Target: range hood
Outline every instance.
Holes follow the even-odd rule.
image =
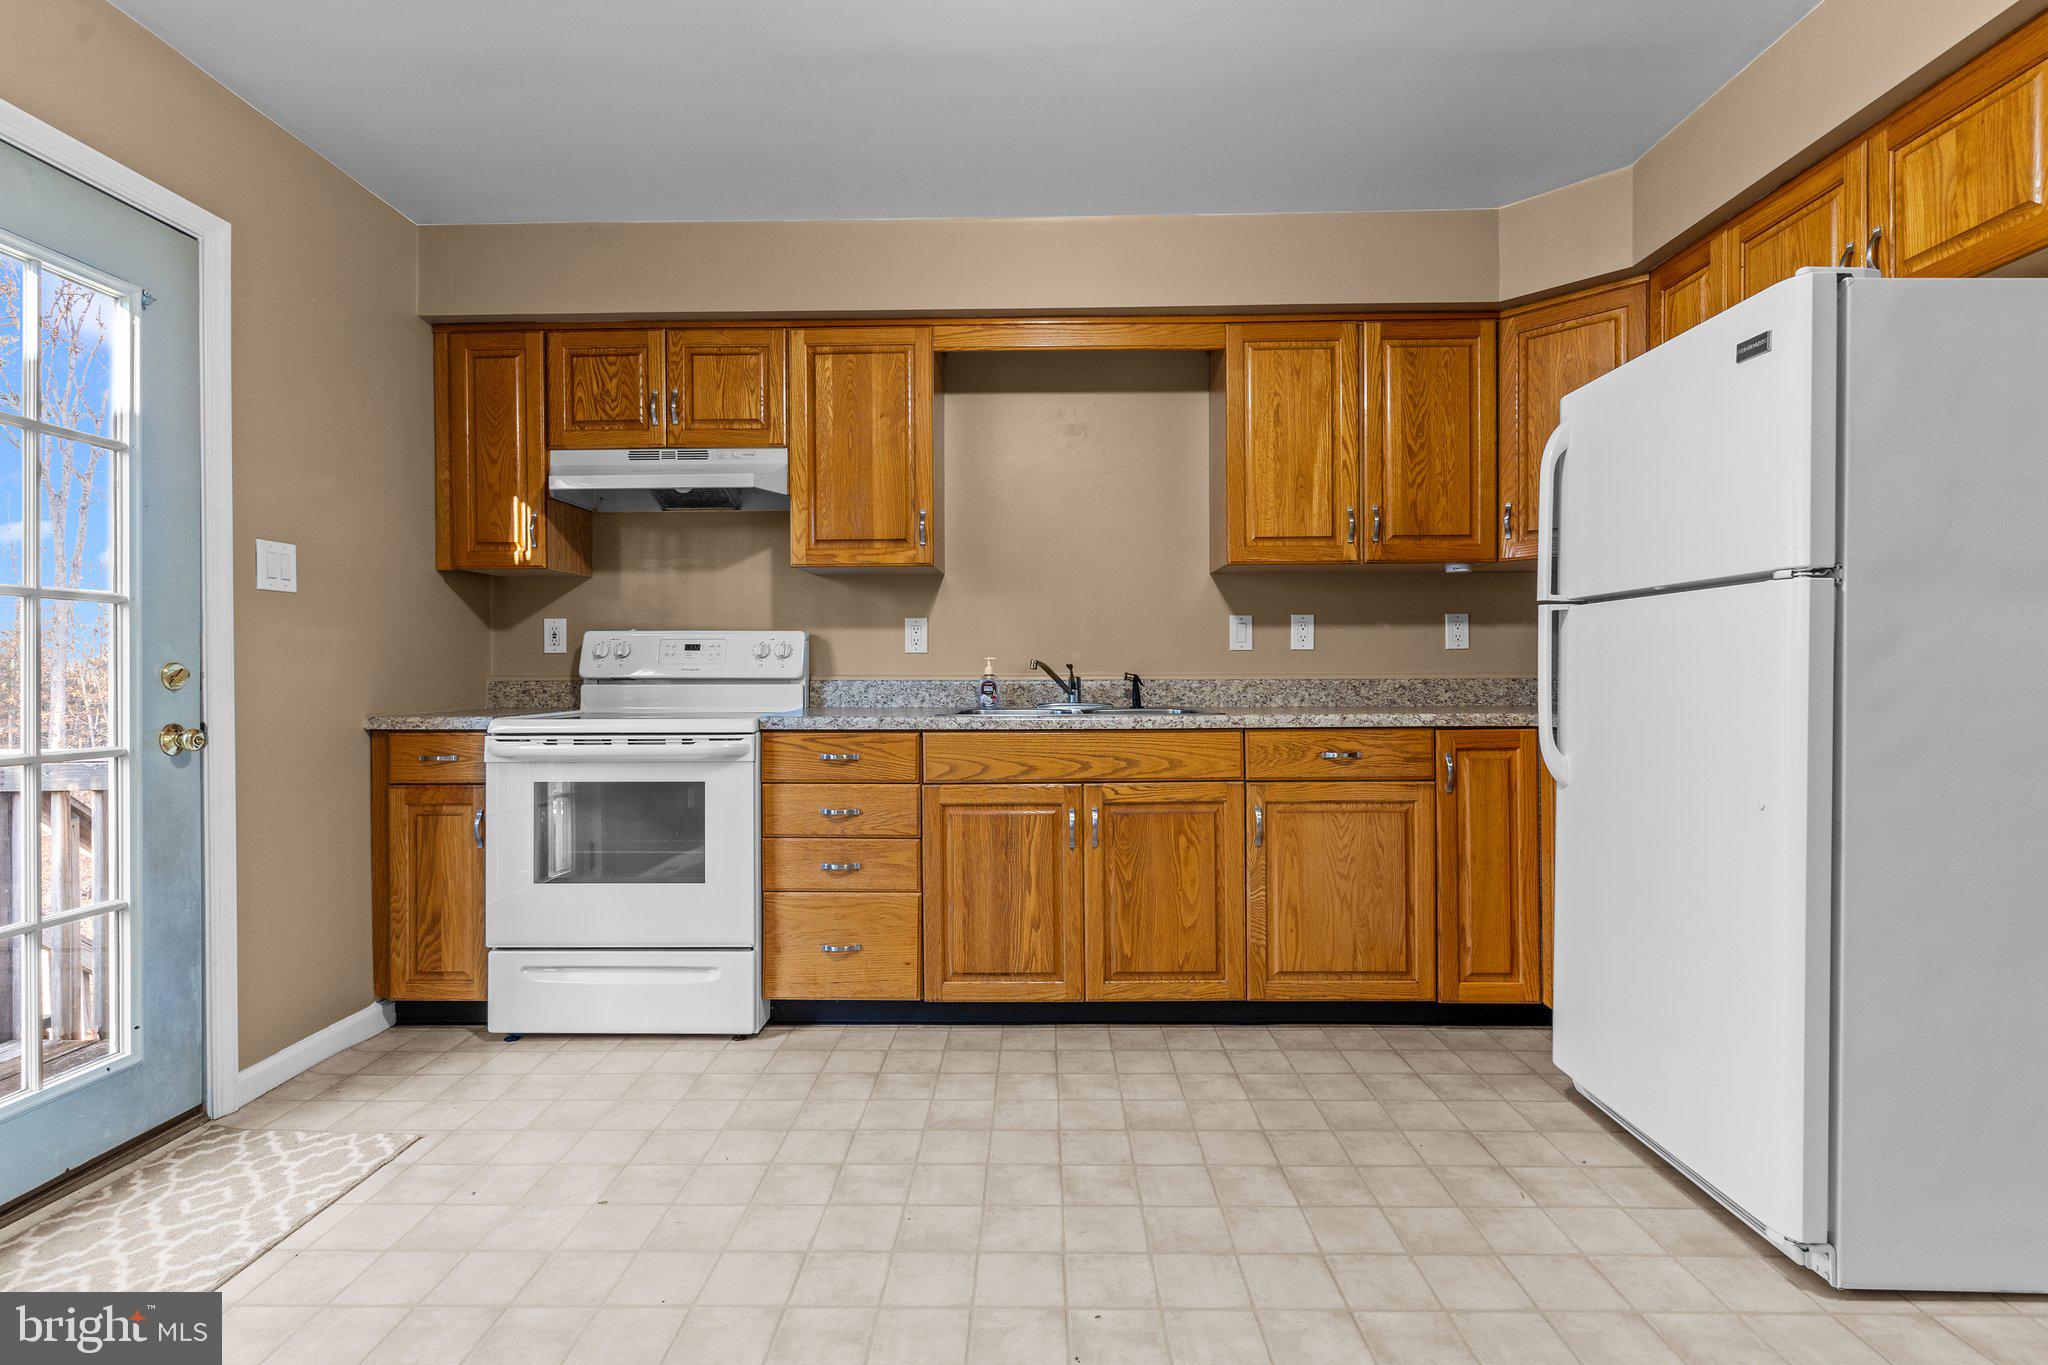
[[[730,510],[786,510],[789,506],[787,448],[648,448],[603,450],[551,450],[548,484],[550,496],[571,504],[603,512],[703,509]]]

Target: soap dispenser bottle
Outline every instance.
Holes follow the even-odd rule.
[[[980,711],[989,712],[999,709],[1000,701],[993,657],[986,657],[985,668],[977,689],[977,706]]]

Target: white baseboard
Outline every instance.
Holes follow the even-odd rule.
[[[229,1112],[248,1104],[320,1062],[374,1036],[391,1026],[395,1012],[390,1002],[376,1002],[238,1072],[229,1104],[217,1113]]]

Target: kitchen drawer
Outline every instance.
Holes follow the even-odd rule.
[[[1247,780],[1298,779],[1325,780],[1361,779],[1372,780],[1431,779],[1434,775],[1434,735],[1430,729],[1253,729],[1245,732],[1245,767]]]
[[[914,732],[771,732],[762,734],[761,765],[764,782],[854,781],[915,783],[919,776],[919,735]]]
[[[854,783],[839,784],[781,783],[763,787],[763,832],[768,837],[847,838],[915,838],[919,833],[919,791],[910,784]]]
[[[1039,732],[952,732],[927,734],[925,745],[925,781],[933,783],[971,782],[1016,783],[1091,781],[1231,780],[1243,777],[1243,749],[1240,731],[1149,731]]]
[[[483,756],[484,736],[482,732],[439,732],[393,731],[387,733],[388,770],[387,781],[396,784],[432,784],[455,785],[483,783],[484,779]]]
[[[913,1000],[920,998],[921,899],[917,894],[789,893],[764,897],[764,994],[771,999],[858,999]]]
[[[765,891],[916,891],[919,887],[920,841],[904,839],[771,838],[763,841],[763,886]]]

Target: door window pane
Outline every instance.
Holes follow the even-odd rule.
[[[44,764],[40,770],[42,785],[39,840],[43,858],[42,913],[47,916],[113,899],[111,876],[114,858],[110,800],[113,764],[105,759],[84,762]]]
[[[23,767],[18,766],[0,768],[0,924],[18,924],[25,918],[29,883],[31,847],[25,842],[26,814]]]
[[[40,575],[42,586],[97,591],[111,590],[114,579],[113,545],[112,451],[83,442],[44,436],[37,440],[42,460],[39,515]]]
[[[0,583],[15,585],[23,584],[25,522],[23,512],[23,490],[24,475],[23,450],[24,434],[17,428],[0,426]]]
[[[123,313],[115,297],[44,268],[40,274],[40,329],[38,339],[38,407],[41,420],[71,429],[111,436],[116,341],[114,326]]]
[[[23,340],[22,312],[25,271],[23,261],[0,252],[0,411],[16,414],[23,413],[24,394],[22,368]]]
[[[535,882],[546,885],[594,883],[663,883],[702,884],[705,880],[705,788],[702,782],[542,782],[534,784]]]
[[[110,747],[112,740],[111,714],[113,666],[111,627],[113,609],[106,603],[45,599],[39,604],[39,697],[41,745],[47,750]]]
[[[24,697],[23,602],[20,598],[0,597],[0,753],[18,753],[23,749],[24,721]]]
[[[47,1085],[74,1071],[107,1059],[115,1050],[112,1007],[120,958],[116,943],[118,915],[90,917],[45,930],[40,934],[42,965],[42,1084]]]
[[[0,1013],[0,1051],[0,1099],[20,1092],[23,1086],[22,1063],[23,1042],[22,1021],[25,1008],[24,994],[27,984],[24,974],[25,947],[32,940],[24,935],[0,940]]]

